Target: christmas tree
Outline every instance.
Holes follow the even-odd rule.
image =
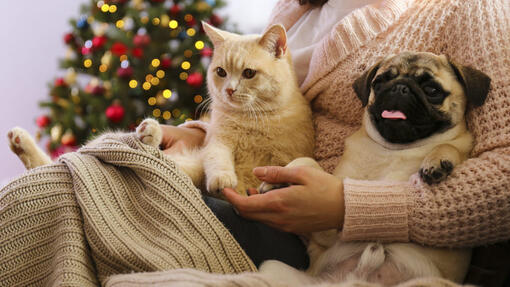
[[[86,142],[90,137],[107,129],[120,130],[133,130],[143,118],[150,116],[170,124],[178,124],[194,118],[196,106],[203,102],[207,94],[204,82],[206,69],[212,53],[211,45],[202,29],[201,20],[221,28],[225,22],[214,12],[225,4],[220,0],[93,0],[90,4],[82,7],[81,17],[71,20],[72,31],[63,37],[68,49],[67,55],[61,62],[61,67],[67,70],[64,77],[57,78],[50,85],[50,99],[39,104],[48,109],[49,113],[37,118],[37,124],[41,129],[41,134],[49,135],[50,140],[48,146],[53,156],[69,151]]]

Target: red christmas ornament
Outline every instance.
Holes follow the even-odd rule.
[[[105,89],[101,86],[98,85],[96,86],[91,89],[91,93],[95,95],[102,95],[104,93]]]
[[[170,13],[175,16],[175,15],[179,14],[182,9],[181,8],[179,5],[173,5],[170,10]]]
[[[166,69],[170,68],[170,67],[172,63],[172,62],[171,58],[165,57],[163,58],[162,58],[160,62],[160,66],[162,69]]]
[[[95,36],[92,40],[93,47],[96,49],[100,49],[101,48],[105,45],[107,41],[107,37],[105,36]]]
[[[70,44],[75,40],[75,36],[71,33],[68,33],[64,35],[64,41],[66,44]]]
[[[114,103],[106,109],[105,113],[107,118],[114,123],[119,123],[123,119],[125,112],[124,108],[121,105],[117,104]]]
[[[133,39],[133,44],[137,47],[143,47],[149,45],[151,40],[150,36],[146,34],[142,35],[136,34]]]
[[[76,138],[73,134],[69,133],[67,133],[62,136],[61,141],[62,145],[70,147],[71,146],[75,146],[76,144]]]
[[[67,86],[67,85],[64,79],[60,77],[61,78],[57,78],[54,83],[54,86],[57,87],[63,87]]]
[[[81,51],[82,55],[87,55],[91,53],[92,51],[91,49],[84,46],[81,48]]]
[[[213,49],[212,49],[208,47],[204,47],[201,51],[202,52],[200,52],[203,57],[211,57],[213,53]]]
[[[211,24],[214,26],[218,26],[222,24],[223,23],[223,19],[217,15],[216,14],[212,14],[209,21],[210,21],[210,25]]]
[[[128,49],[126,45],[120,42],[117,42],[112,45],[111,49],[110,49],[113,54],[120,57],[121,55],[125,55],[126,54]]]
[[[38,127],[43,128],[47,127],[50,124],[51,120],[48,116],[44,115],[42,116],[41,116],[36,119],[36,123]]]
[[[187,80],[186,80],[188,84],[189,85],[194,88],[200,88],[203,82],[203,76],[201,73],[195,72],[188,76]]]
[[[130,67],[125,68],[119,67],[116,72],[118,77],[123,78],[130,78],[133,74],[133,68],[129,66]]]
[[[132,55],[137,58],[142,58],[144,54],[143,49],[139,48],[134,48],[132,51]]]

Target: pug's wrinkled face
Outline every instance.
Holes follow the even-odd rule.
[[[391,56],[378,63],[357,80],[353,86],[358,96],[367,108],[371,123],[383,138],[390,143],[407,144],[448,130],[464,120],[465,107],[468,100],[464,92],[466,87],[463,71],[466,67],[458,67],[453,64],[443,55],[439,56],[431,53],[419,53],[405,52],[395,56]],[[486,85],[485,91],[481,91],[480,95],[473,96],[474,98],[481,97],[475,104],[485,99],[488,89],[489,80]],[[472,71],[481,72],[468,68]]]

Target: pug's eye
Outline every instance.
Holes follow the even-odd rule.
[[[424,87],[425,94],[426,92],[427,94],[428,95],[435,95],[439,93],[440,91],[436,88],[431,86],[428,86]]]
[[[250,79],[254,77],[256,73],[256,71],[251,69],[245,69],[242,74],[244,78]]]
[[[434,86],[425,86],[423,89],[424,93],[425,92],[429,102],[433,104],[440,104],[442,103],[444,99],[444,95],[442,90]]]
[[[226,77],[227,73],[226,72],[223,68],[219,67],[217,67],[216,70],[216,72],[218,76],[223,78]]]

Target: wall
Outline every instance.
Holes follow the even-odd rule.
[[[69,19],[78,15],[81,3],[87,3],[89,0],[53,0],[51,1],[11,1],[9,5],[5,5],[0,22],[0,85],[0,186],[24,171],[23,165],[9,149],[6,135],[8,130],[15,126],[20,126],[28,130],[31,134],[35,134],[37,128],[34,122],[36,117],[42,113],[37,102],[48,97],[47,83],[57,76],[64,73],[58,69],[58,59],[65,55],[65,46],[62,39],[63,35],[70,30]],[[229,4],[220,14],[227,15],[231,21],[238,24],[239,30],[243,32],[260,32],[264,27],[272,7],[277,0],[228,0]]]

